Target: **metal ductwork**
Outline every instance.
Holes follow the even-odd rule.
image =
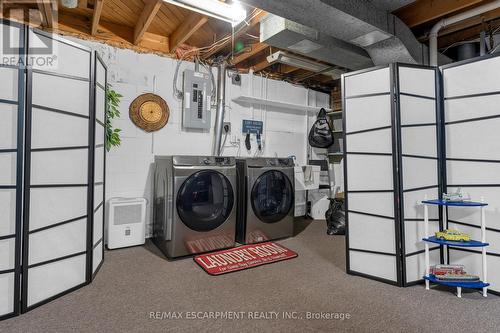
[[[397,1],[385,0],[381,2],[366,0],[315,0],[311,1],[295,0],[282,1],[278,0],[241,0],[246,3],[264,10],[306,27],[314,29],[318,34],[317,43],[330,48],[332,53],[346,50],[344,45],[357,46],[356,50],[364,49],[375,65],[382,65],[394,62],[428,64],[428,48],[417,40],[409,28],[401,20],[388,12],[398,7]],[[355,67],[360,63],[353,60],[355,66],[346,64],[340,65],[349,68]],[[271,45],[279,43],[267,36],[267,39]],[[451,60],[443,56],[440,62],[445,64]],[[324,60],[337,65],[341,64],[332,60]],[[333,38],[325,43],[321,41],[325,39]],[[337,48],[334,43],[329,41],[337,41]],[[404,5],[412,1],[403,1]],[[291,27],[292,23],[288,23],[286,27]],[[341,40],[345,44],[338,44]],[[364,67],[370,67],[365,63]]]

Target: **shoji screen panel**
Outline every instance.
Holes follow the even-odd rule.
[[[438,138],[441,134],[439,106],[438,101],[438,71],[434,68],[400,64],[395,65],[397,79],[396,91],[397,97],[399,150],[399,166],[400,188],[402,245],[403,274],[404,286],[421,281],[425,272],[424,243],[421,238],[426,237],[424,230],[422,201],[426,196],[431,199],[440,197],[440,163],[439,158],[441,150],[438,144]],[[439,231],[439,211],[434,207],[430,207],[430,232]],[[430,258],[432,264],[440,263],[440,246],[433,246],[431,250]]]
[[[93,116],[91,81],[91,51],[78,45],[48,34],[30,29],[28,39],[28,51],[31,55],[39,45],[50,45],[57,56],[57,64],[52,67],[38,67],[35,62],[27,75],[26,139],[26,167],[24,187],[23,284],[22,296],[23,312],[28,310],[85,284],[87,280],[88,224],[92,222],[88,212],[88,193],[92,187],[89,183],[93,140],[90,136],[94,123],[90,121]]]
[[[17,24],[0,20],[0,46],[13,45],[11,51],[0,47],[0,57],[14,57],[14,61],[10,64],[4,64],[0,65],[0,195],[0,320],[17,314],[19,310],[18,304],[20,287],[20,259],[22,205],[23,149],[24,93],[24,69],[17,66],[20,58],[24,58],[24,28]],[[9,36],[7,41],[4,36]]]
[[[399,284],[399,249],[396,242],[399,237],[398,212],[396,205],[398,190],[395,184],[395,169],[396,157],[392,154],[395,149],[395,123],[392,87],[393,83],[391,67],[387,66],[343,75],[344,127],[344,146],[345,156],[344,165],[347,218],[347,269],[349,273],[365,276],[394,284]]]
[[[500,56],[478,58],[442,67],[445,118],[447,183],[447,191],[454,191],[460,187],[476,201],[482,198],[490,205],[486,207],[487,241],[491,244],[488,248],[488,280],[491,284],[491,290],[500,292],[500,111],[500,82],[498,74],[500,70]],[[480,239],[480,213],[478,209],[448,208],[447,227],[458,229],[470,234],[474,239]],[[471,273],[481,274],[481,256],[477,251],[454,248],[447,253],[450,263],[464,263]]]
[[[93,275],[96,273],[103,261],[104,249],[104,228],[105,192],[104,188],[105,170],[105,134],[106,112],[106,96],[107,68],[96,52],[95,57],[95,138],[94,142],[95,148],[93,207],[92,211],[94,215],[92,231],[92,271]]]

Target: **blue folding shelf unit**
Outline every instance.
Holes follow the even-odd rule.
[[[481,241],[472,240],[467,242],[443,240],[433,236],[422,239],[425,241],[425,265],[426,269],[424,278],[426,283],[426,289],[429,290],[429,286],[431,282],[446,286],[457,287],[457,296],[461,298],[461,289],[465,288],[482,289],[484,297],[487,297],[487,288],[490,284],[487,281],[487,266],[486,247],[490,244],[486,242],[486,229],[485,214],[484,209],[488,205],[481,200],[481,202],[472,202],[468,201],[460,202],[453,202],[441,200],[425,200],[421,202],[424,204],[424,212],[425,234],[429,236],[429,216],[428,209],[429,205],[435,205],[440,206],[441,210],[444,207],[479,207],[481,211]],[[466,282],[462,281],[445,281],[439,280],[432,274],[430,274],[429,243],[435,243],[443,246],[460,247],[475,247],[482,248],[482,281],[477,281]],[[445,209],[443,213],[444,218],[442,219],[446,220]]]

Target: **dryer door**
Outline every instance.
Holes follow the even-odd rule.
[[[230,215],[233,208],[234,200],[234,193],[230,181],[222,173],[212,170],[202,170],[193,174],[186,179],[181,186],[177,194],[176,204],[179,217],[186,226],[193,230],[201,232],[215,229],[225,222]]]
[[[260,175],[256,180],[252,188],[251,195],[251,202],[254,213],[262,222],[269,223],[274,223],[279,221],[286,217],[290,211],[294,203],[294,193],[292,185],[288,177],[283,172],[276,170],[269,170]]]

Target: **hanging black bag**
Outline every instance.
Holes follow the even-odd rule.
[[[317,119],[313,125],[309,133],[308,137],[310,146],[317,148],[327,148],[334,144],[334,140],[332,130],[327,118],[326,111],[323,107],[318,114]]]

